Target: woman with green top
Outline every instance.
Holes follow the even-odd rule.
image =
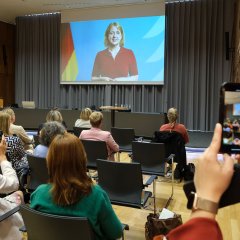
[[[122,237],[122,226],[113,209],[106,193],[101,187],[93,183],[91,178],[87,174],[86,161],[87,163],[86,155],[81,140],[72,134],[66,133],[62,135],[57,135],[52,142],[47,155],[47,165],[50,177],[49,184],[40,185],[31,195],[31,207],[42,212],[60,215],[70,216],[87,217],[95,233],[96,239],[116,239]]]

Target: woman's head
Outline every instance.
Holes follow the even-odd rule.
[[[50,110],[47,115],[46,118],[46,120],[47,122],[52,121],[56,121],[62,123],[63,121],[63,119],[61,113],[57,110]]]
[[[9,107],[5,108],[4,107],[3,112],[4,112],[10,115],[10,119],[11,123],[14,123],[15,121],[15,114],[13,110],[14,109],[12,109]]]
[[[5,112],[1,111],[0,112],[0,131],[1,129],[4,135],[9,135],[10,133],[9,134],[10,122],[10,115]]]
[[[167,115],[169,123],[173,123],[176,122],[176,121],[178,117],[178,113],[176,108],[170,108],[168,111]]]
[[[50,178],[50,182],[52,185],[52,189],[53,199],[56,204],[64,206],[73,204],[79,201],[81,197],[82,197],[90,193],[92,184],[92,180],[87,174],[87,167],[86,169],[87,160],[85,151],[80,139],[74,135],[66,132],[62,135],[58,135],[55,137],[50,145],[49,150],[47,156],[47,165]]]
[[[85,108],[81,111],[80,115],[80,119],[85,120],[85,121],[89,120],[89,116],[91,115],[92,111],[90,108]]]
[[[98,111],[94,112],[89,116],[90,122],[93,128],[94,127],[99,128],[102,122],[103,118],[103,116],[101,112],[96,112]]]
[[[59,134],[64,134],[66,131],[62,124],[58,122],[54,121],[50,122],[48,122],[44,123],[43,127],[40,132],[40,139],[39,139],[41,144],[46,146],[48,147],[55,136]]]
[[[115,45],[124,46],[124,32],[122,27],[119,23],[115,22],[111,23],[111,25],[110,23],[105,32],[104,39],[104,45],[107,47],[113,46]]]

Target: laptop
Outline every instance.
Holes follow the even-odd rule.
[[[24,108],[31,109],[35,109],[35,102],[33,101],[22,101],[22,107]]]

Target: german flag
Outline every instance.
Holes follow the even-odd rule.
[[[61,27],[61,71],[62,81],[76,81],[77,79],[78,71],[78,67],[76,53],[74,47],[74,45],[72,35],[69,23],[63,23]]]

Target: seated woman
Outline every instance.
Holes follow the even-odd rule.
[[[0,114],[0,128],[5,136],[5,140],[7,144],[7,149],[6,156],[7,154],[7,159],[11,162],[14,169],[17,173],[19,179],[23,177],[22,176],[26,174],[28,170],[28,167],[27,154],[24,149],[23,144],[19,137],[10,134],[10,115],[6,113],[1,111]]]
[[[122,226],[113,209],[106,193],[100,186],[93,183],[91,179],[87,174],[86,161],[87,163],[86,154],[79,138],[72,134],[66,132],[62,135],[57,135],[51,143],[47,157],[47,165],[50,177],[49,184],[44,184],[38,187],[31,195],[31,202],[30,207],[43,212],[59,215],[87,217],[95,233],[96,239],[116,239],[121,237],[122,233]]]
[[[179,132],[182,136],[185,142],[185,144],[189,142],[189,137],[187,131],[187,130],[183,124],[177,123],[178,113],[176,108],[170,108],[168,111],[167,116],[169,123],[165,124],[160,127],[160,131],[174,131]]]
[[[91,116],[92,110],[89,108],[85,108],[81,111],[80,115],[80,119],[77,119],[75,123],[75,127],[87,128],[91,128],[90,120],[89,119],[90,114]]]
[[[83,130],[80,135],[80,139],[86,140],[105,141],[107,146],[108,152],[108,159],[114,161],[114,153],[118,152],[119,150],[119,146],[115,141],[112,136],[110,132],[101,130],[103,118],[103,116],[101,112],[93,112],[89,117],[92,128],[89,130]]]
[[[160,131],[167,132],[167,133],[167,135],[172,135],[174,134],[169,134],[168,132],[177,132],[178,134],[175,133],[175,135],[179,135],[169,141],[167,145],[167,152],[169,152],[169,154],[174,153],[175,155],[174,161],[178,163],[176,168],[174,172],[174,177],[176,180],[180,180],[188,174],[187,172],[188,170],[187,168],[185,144],[189,142],[189,137],[187,131],[187,130],[183,124],[177,123],[178,115],[177,109],[175,108],[170,108],[168,111],[167,116],[169,123],[165,124],[160,127]]]
[[[15,114],[13,110],[9,107],[3,109],[3,112],[5,112],[10,115],[10,122],[11,120],[10,127],[10,131],[12,134],[16,134],[22,141],[24,146],[25,151],[32,153],[33,151],[33,141],[27,134],[23,127],[19,125],[16,125],[14,124],[16,120]]]
[[[46,122],[55,121],[59,122],[60,123],[67,129],[67,126],[64,120],[63,119],[62,115],[61,115],[60,111],[56,110],[58,109],[52,109],[54,110],[50,110],[47,115],[46,118]],[[44,123],[41,123],[39,126],[38,131],[38,135],[39,135]]]
[[[0,174],[0,193],[3,194],[9,193],[18,190],[19,184],[18,179],[16,173],[12,167],[11,163],[7,161],[6,155],[6,151],[7,145],[3,135],[0,145],[0,165],[2,174]],[[9,240],[15,239],[16,240],[21,240],[22,238],[21,232],[18,229],[24,225],[21,215],[18,212],[4,220],[0,222],[0,239]],[[21,191],[17,191],[3,198],[0,198],[0,215],[2,215],[15,207],[21,203],[23,198]]]
[[[40,143],[34,150],[33,155],[44,158],[46,158],[46,157],[50,144],[55,136],[59,134],[65,134],[63,133],[67,131],[66,130],[63,126],[63,125],[58,122],[54,121],[52,122],[47,122],[43,124],[43,127],[40,132],[40,137],[39,139]]]

